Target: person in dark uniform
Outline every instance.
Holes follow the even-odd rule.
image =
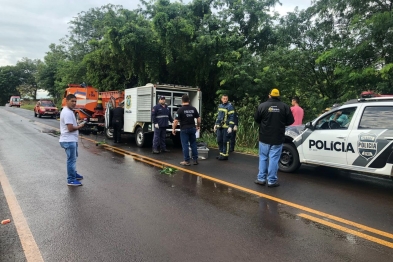
[[[233,117],[234,121],[234,125],[233,130],[230,141],[230,147],[229,152],[233,152],[235,148],[236,142],[236,136],[238,128],[238,114],[234,106],[234,103],[232,103],[232,105],[234,108],[234,115]]]
[[[189,148],[191,148],[192,156],[194,165],[198,165],[198,154],[196,140],[196,131],[200,129],[201,119],[198,112],[196,108],[190,105],[190,99],[188,95],[182,95],[182,107],[178,109],[175,119],[172,126],[173,127],[172,132],[173,135],[176,135],[176,128],[178,123],[180,122],[180,134],[182,146],[184,161],[180,162],[181,165],[188,166],[190,165],[190,161]],[[195,127],[195,119],[197,119],[197,124]]]
[[[113,109],[112,114],[112,125],[114,130],[113,133],[114,143],[120,143],[121,141],[121,131],[123,127],[124,121],[124,101],[123,101],[119,103],[116,108]]]
[[[214,127],[214,131],[217,135],[217,141],[220,153],[220,155],[216,157],[219,160],[228,160],[229,152],[229,147],[231,135],[234,124],[233,118],[234,114],[234,110],[232,105],[228,101],[228,95],[223,94],[221,98],[221,103],[218,108],[218,112],[216,121]]]
[[[159,101],[157,105],[153,107],[152,112],[152,121],[154,125],[153,151],[154,154],[157,154],[161,152],[158,149],[159,146],[161,151],[162,152],[168,152],[170,151],[166,148],[165,138],[166,140],[166,130],[168,126],[168,121],[173,122],[173,118],[172,118],[170,110],[166,104],[165,103],[165,96],[160,96]]]

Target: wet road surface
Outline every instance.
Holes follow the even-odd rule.
[[[112,152],[87,140],[81,140],[79,147],[78,171],[85,176],[83,187],[73,188],[66,187],[65,153],[59,146],[55,131],[36,122],[40,122],[57,127],[58,121],[50,119],[34,119],[32,112],[20,109],[0,107],[0,162],[22,209],[31,231],[45,261],[311,261],[393,261],[393,248],[386,246],[383,241],[392,243],[393,223],[393,211],[391,207],[393,183],[388,180],[365,177],[325,168],[303,167],[295,174],[278,174],[281,186],[277,188],[261,187],[253,183],[257,170],[258,158],[234,153],[227,162],[219,162],[214,158],[216,151],[211,149],[208,159],[200,161],[200,165],[185,168],[195,172],[236,185],[237,189],[180,170],[172,176],[160,174],[158,168],[137,161],[132,157]],[[171,153],[152,155],[150,148],[137,149],[129,136],[127,141],[117,147],[177,165],[182,160],[180,149],[173,149]],[[349,231],[335,228],[323,222],[333,223],[376,238],[380,242],[356,236]],[[325,215],[330,215],[382,231],[385,235],[363,228],[330,218]],[[101,141],[103,137],[89,136],[86,138]],[[14,245],[13,252],[21,252],[20,246]],[[8,207],[0,201],[2,211]],[[0,247],[5,242],[2,234]],[[27,117],[23,118],[13,113]]]

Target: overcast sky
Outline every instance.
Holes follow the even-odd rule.
[[[68,22],[79,13],[83,11],[87,11],[91,8],[100,7],[107,4],[121,5],[125,8],[132,10],[137,8],[141,1],[137,0],[0,0],[0,66],[11,65],[15,65],[17,61],[24,57],[32,59],[42,59],[49,50],[48,46],[52,43],[58,44],[60,38],[63,38],[68,32]],[[292,11],[297,6],[301,9],[305,9],[311,4],[311,0],[281,0],[282,6],[277,6],[275,10],[282,14]],[[185,4],[192,0],[183,0]]]

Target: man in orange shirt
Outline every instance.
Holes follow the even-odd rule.
[[[299,106],[299,97],[295,96],[292,99],[292,105],[291,110],[295,121],[294,122],[291,126],[302,125],[303,118],[304,114],[304,110]]]

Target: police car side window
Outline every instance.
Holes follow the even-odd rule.
[[[356,107],[351,107],[353,108],[347,108],[339,110],[337,110],[327,115],[318,121],[317,126],[316,124],[316,129],[347,129],[352,119],[352,117],[355,111],[356,111]]]
[[[365,108],[359,124],[358,129],[393,129],[393,124],[392,120],[393,114],[393,106],[369,106]]]

